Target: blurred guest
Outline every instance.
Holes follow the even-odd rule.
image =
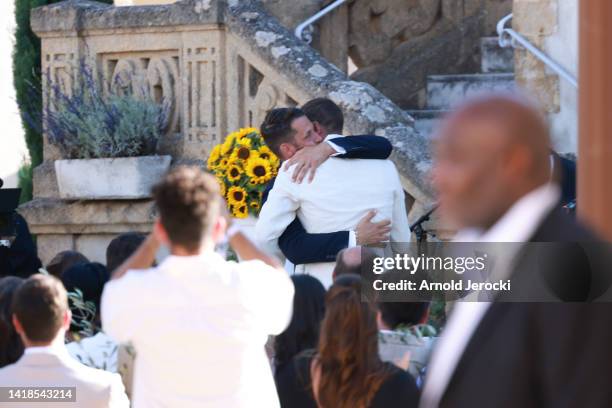
[[[106,251],[106,266],[109,272],[112,272],[116,269],[132,255],[146,239],[146,235],[138,232],[130,232],[121,234],[112,240],[109,244]]]
[[[589,407],[609,407],[612,403],[612,395],[604,378],[609,378],[611,360],[609,341],[612,336],[609,304],[580,304],[591,297],[589,265],[570,262],[569,270],[557,261],[567,254],[559,250],[544,258],[532,258],[531,246],[523,245],[510,262],[500,266],[514,287],[532,291],[543,279],[549,283],[549,293],[555,294],[557,303],[547,302],[515,303],[507,302],[509,294],[498,293],[492,302],[457,302],[430,361],[421,407],[483,407],[571,406],[577,403]],[[560,187],[550,183],[549,134],[545,119],[527,103],[516,96],[493,95],[478,98],[453,112],[441,126],[435,142],[434,184],[438,191],[442,218],[459,229],[456,240],[466,242],[535,242],[560,243],[569,248],[576,242],[596,242],[598,238],[559,209]],[[553,270],[553,275],[537,276],[540,270]],[[561,304],[561,300],[577,302]]]
[[[13,316],[13,323],[25,346],[24,354],[16,363],[0,369],[0,385],[14,388],[51,386],[58,387],[76,387],[74,393],[75,401],[68,404],[72,407],[94,408],[99,407],[130,407],[119,375],[86,367],[69,356],[64,345],[65,331],[69,328],[71,315],[68,305],[67,294],[61,282],[55,277],[38,274],[29,278],[16,290],[12,304]],[[57,401],[35,405],[53,407],[58,406]]]
[[[37,249],[31,234],[26,219],[16,212],[14,216],[15,224],[16,236],[9,247],[0,244],[0,277],[9,276],[17,276],[26,278],[33,274],[37,273],[42,266],[41,262],[37,255]]]
[[[24,280],[17,277],[6,277],[0,279],[0,368],[17,361],[23,353],[23,345],[19,336],[15,330],[12,321],[12,317],[11,306],[14,294],[16,290]]]
[[[361,271],[362,265],[372,265],[373,259],[376,255],[372,249],[367,247],[353,247],[342,250],[338,254],[336,260],[336,264],[332,273],[333,278],[334,280],[341,275],[346,274],[352,274],[361,275]]]
[[[326,296],[326,312],[322,323],[320,337],[317,349],[311,353],[302,353],[293,359],[287,376],[277,383],[282,407],[344,408],[365,407],[405,408],[414,407],[418,404],[418,391],[414,380],[409,374],[390,363],[382,362],[379,358],[376,321],[376,311],[371,303],[361,301],[359,277],[354,275],[342,275],[332,286]]]
[[[100,323],[100,301],[104,287],[109,278],[109,274],[105,266],[99,263],[87,263],[77,264],[69,268],[62,273],[61,279],[67,291],[73,295],[69,300],[72,316],[72,322],[70,330],[78,339],[80,332],[86,336],[92,336],[99,331]],[[83,295],[78,297],[77,291]]]
[[[291,276],[295,289],[293,304],[293,314],[290,324],[284,332],[274,338],[274,355],[275,375],[276,379],[284,375],[284,369],[289,361],[296,355],[302,351],[315,348],[318,341],[320,325],[325,309],[325,290],[319,280],[309,275],[300,274]]]
[[[86,263],[90,262],[89,259],[79,252],[70,250],[66,250],[68,251],[63,251],[54,256],[52,260],[48,263],[45,269],[50,274],[60,279],[64,271],[77,264]]]
[[[69,336],[73,341],[67,344],[68,353],[80,362],[90,367],[102,369],[117,373],[117,345],[113,340],[100,330],[100,300],[105,283],[109,280],[109,275],[105,266],[98,263],[82,263],[74,266],[65,271],[62,276],[62,281],[69,294],[69,303],[72,314],[72,321]],[[77,290],[83,295],[77,295]]]
[[[274,407],[279,405],[271,369],[263,349],[269,335],[280,334],[290,321],[294,289],[290,279],[279,263],[258,250],[236,226],[230,226],[226,233],[230,244],[244,263],[228,262],[214,251],[215,244],[224,239],[229,220],[224,217],[225,206],[219,192],[219,186],[214,178],[196,168],[180,167],[170,172],[154,189],[154,197],[159,213],[153,232],[130,258],[113,272],[112,279],[106,286],[102,298],[102,328],[118,342],[132,341],[137,353],[133,397],[134,407],[168,406],[173,407]],[[168,245],[171,253],[158,267],[149,268],[161,243]]]
[[[399,367],[407,370],[415,379],[420,377],[430,356],[431,350],[435,340],[435,329],[426,324],[430,304],[426,302],[379,302],[377,306],[378,310],[377,320],[379,329],[379,350],[382,360],[391,362]]]

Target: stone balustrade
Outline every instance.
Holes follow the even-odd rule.
[[[430,166],[428,144],[424,137],[414,130],[412,118],[370,85],[349,80],[347,76],[310,47],[298,40],[265,11],[259,1],[184,0],[168,5],[117,7],[89,1],[70,0],[32,10],[31,19],[32,29],[42,40],[42,75],[64,87],[71,87],[80,61],[87,61],[105,86],[120,92],[139,92],[157,101],[170,103],[171,117],[158,152],[172,155],[174,163],[204,163],[212,146],[220,142],[228,132],[242,127],[259,125],[268,109],[279,106],[299,105],[314,97],[327,96],[339,104],[345,113],[346,134],[378,134],[387,137],[395,147],[392,158],[400,172],[410,206],[409,217],[413,219],[432,203],[433,195],[426,176]],[[72,202],[59,200],[52,161],[60,158],[58,150],[44,140],[44,163],[35,170],[35,199],[19,208],[38,237],[39,252],[44,263],[59,250],[76,248],[95,260],[103,260],[103,252],[109,240],[118,233],[132,230],[147,231],[152,225],[154,211],[149,201],[94,201]],[[51,87],[44,79],[43,92]]]

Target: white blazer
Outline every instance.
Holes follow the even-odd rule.
[[[31,350],[27,349],[22,357],[15,363],[0,369],[0,386],[5,387],[13,387],[17,388],[30,387],[76,387],[76,402],[39,402],[35,403],[21,402],[0,402],[0,407],[24,407],[28,406],[62,408],[66,407],[77,408],[129,408],[129,402],[121,378],[118,374],[87,367],[74,359],[69,355],[66,349],[62,347],[36,347]]]
[[[319,167],[312,183],[305,181],[300,184],[292,182],[291,177],[293,169],[280,170],[273,187],[260,213],[256,228],[259,246],[272,253],[279,252],[277,240],[297,215],[308,233],[326,233],[338,231],[354,230],[362,217],[371,209],[379,211],[373,222],[385,219],[391,220],[392,226],[390,237],[392,242],[410,242],[410,232],[404,198],[404,192],[400,182],[399,175],[393,163],[388,160],[344,159],[332,157]],[[302,272],[317,276],[325,286],[331,285],[331,275],[336,262],[304,264]]]

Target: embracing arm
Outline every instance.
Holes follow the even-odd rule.
[[[337,155],[334,157],[353,159],[387,159],[390,155],[392,151],[392,144],[385,138],[380,136],[368,135],[361,135],[359,136],[355,136],[337,137],[329,140],[329,142],[338,147],[344,152]]]
[[[296,217],[293,222],[287,227],[278,240],[278,245],[285,256],[295,265],[322,262],[331,262],[335,261],[337,253],[341,250],[351,245],[351,234],[353,237],[353,245],[355,245],[354,233],[347,231],[340,231],[329,233],[319,233],[315,234],[306,232],[300,220]]]

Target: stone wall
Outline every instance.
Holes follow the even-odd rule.
[[[496,22],[512,10],[512,0],[355,0],[349,6],[349,54],[360,69],[352,75],[353,79],[370,83],[403,108],[416,108],[423,107],[425,100],[424,88],[427,75],[477,72],[480,67],[480,38],[494,35]]]
[[[577,76],[578,60],[578,0],[514,0],[513,28],[526,37],[535,45],[572,73]],[[578,124],[577,105],[578,90],[566,81],[561,79],[530,53],[522,49],[517,49],[515,53],[515,67],[517,83],[535,96],[548,114],[551,127],[554,148],[563,153],[577,153],[577,129]]]
[[[52,81],[71,87],[79,61],[85,60],[93,67],[103,84],[113,84],[112,78],[122,78],[122,92],[144,92],[158,101],[169,100],[172,106],[172,118],[160,145],[160,153],[171,154],[175,163],[204,163],[212,146],[220,142],[229,131],[246,126],[258,126],[266,110],[277,106],[296,105],[318,96],[327,96],[338,102],[346,114],[347,134],[374,133],[386,136],[396,148],[392,158],[398,166],[411,208],[409,216],[414,219],[432,202],[433,195],[426,177],[430,164],[427,141],[414,130],[412,118],[371,86],[349,80],[344,73],[302,42],[265,11],[259,1],[237,1],[183,0],[171,5],[116,7],[89,1],[70,0],[32,10],[32,30],[42,39],[42,67]],[[72,248],[83,251],[94,260],[103,261],[103,250],[111,238],[119,233],[132,230],[145,231],[151,227],[155,215],[150,201],[90,201],[72,202],[59,199],[54,172],[54,161],[60,158],[57,149],[45,142],[44,163],[35,170],[35,199],[20,208],[38,239],[40,257],[46,263],[59,250]],[[44,82],[43,91],[51,85]]]

